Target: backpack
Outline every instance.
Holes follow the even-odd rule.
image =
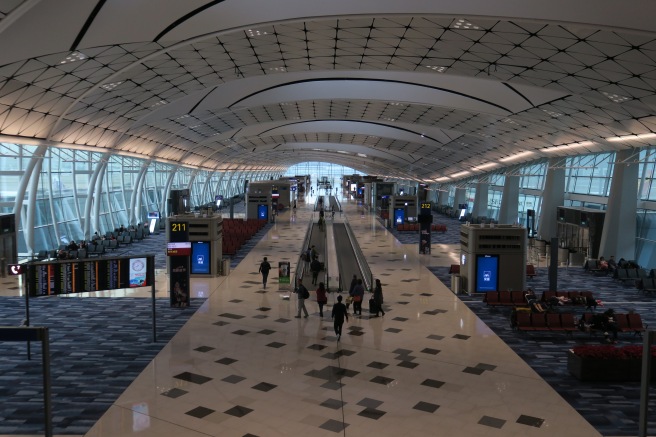
[[[310,296],[309,291],[304,287],[301,291],[302,295],[300,296],[304,299],[308,299]]]

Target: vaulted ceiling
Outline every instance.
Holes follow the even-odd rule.
[[[30,144],[69,145],[171,162],[212,170],[233,169],[279,171],[303,161],[324,161],[347,165],[365,173],[428,182],[472,174],[539,158],[649,145],[656,125],[656,1],[618,2],[614,0],[489,1],[277,0],[182,0],[0,0],[0,141]]]

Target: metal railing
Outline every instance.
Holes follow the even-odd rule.
[[[298,257],[298,259],[292,284],[292,289],[295,289],[297,280],[297,278],[301,278],[304,276],[304,272],[306,264],[305,259],[305,254],[310,242],[311,233],[313,222],[308,223],[308,229],[307,229],[305,238],[303,242],[302,250]]]
[[[373,275],[369,267],[365,257],[358,243],[347,219],[344,222],[346,231],[353,249],[358,267],[360,269],[365,287],[366,290],[372,290],[373,284]],[[340,282],[340,287],[342,285]],[[340,281],[341,283],[341,276]]]

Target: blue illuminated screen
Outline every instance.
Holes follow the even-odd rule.
[[[191,274],[210,274],[210,244],[207,242],[192,242],[191,267]]]
[[[499,276],[498,272],[499,264],[499,255],[477,255],[476,272],[476,292],[483,292],[498,291],[498,282]]]

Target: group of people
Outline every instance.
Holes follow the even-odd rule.
[[[319,309],[319,317],[324,318],[324,306],[328,303],[327,292],[324,282],[317,282],[318,274],[320,270],[321,264],[318,260],[318,256],[312,256],[316,251],[316,247],[312,246],[307,249],[306,254],[307,259],[312,258],[310,265],[312,273],[312,285],[318,285],[316,292],[316,298]],[[343,324],[348,321],[349,312],[348,305],[343,302],[343,295],[337,295],[337,302],[333,305],[331,316],[334,323],[334,330],[338,341],[341,337]],[[362,279],[358,279],[356,275],[354,275],[349,291],[349,298],[353,303],[353,315],[362,315],[362,302],[365,293]],[[309,317],[309,313],[305,305],[305,301],[310,298],[310,294],[301,277],[297,279],[297,283],[294,291],[297,295],[298,305],[298,310],[295,318]],[[381,312],[384,317],[382,285],[379,279],[376,279],[372,298],[369,304],[375,306],[369,310],[373,313],[375,309],[375,314],[371,317],[378,317]],[[269,271],[272,267],[265,256],[259,267],[259,271],[262,275],[263,286],[266,289]]]

